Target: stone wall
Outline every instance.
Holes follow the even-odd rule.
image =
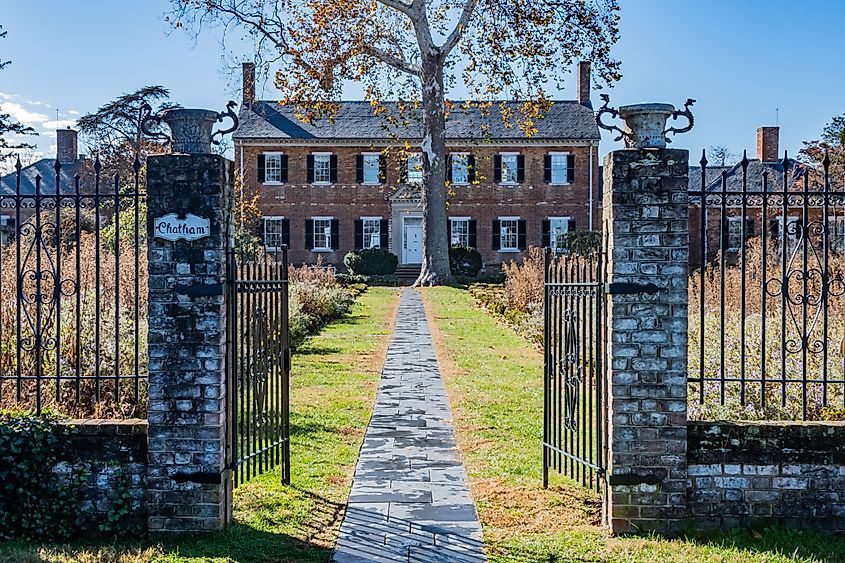
[[[698,530],[728,529],[741,526],[762,526],[774,524],[797,528],[845,531],[845,423],[723,422],[689,422],[688,427],[688,505],[691,525]]]
[[[147,435],[147,424],[145,420],[69,420],[61,423],[66,431],[63,437],[60,460],[54,469],[55,474],[66,484],[80,485],[80,510],[91,514],[93,532],[110,531],[110,527],[119,526],[121,530],[141,533],[146,529]]]

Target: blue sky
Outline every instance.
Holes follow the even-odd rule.
[[[836,0],[622,0],[621,38],[614,55],[622,61],[623,80],[609,91],[613,105],[646,102],[668,102],[679,106],[688,97],[696,98],[694,131],[678,138],[673,147],[691,149],[695,161],[702,148],[721,143],[733,150],[755,152],[757,126],[780,124],[781,146],[795,153],[803,140],[816,138],[832,116],[845,113],[845,59],[841,54],[845,39],[845,2]],[[68,126],[78,116],[123,93],[148,84],[160,84],[170,89],[173,99],[185,106],[223,109],[228,99],[239,100],[239,76],[229,75],[224,64],[219,30],[209,30],[195,43],[183,30],[172,30],[163,17],[169,6],[168,0],[0,0],[0,22],[9,35],[0,42],[0,58],[14,60],[0,75],[0,106],[43,132],[36,140],[39,153],[55,154],[55,126]],[[228,40],[229,56],[248,52],[252,43],[234,38]],[[555,95],[564,99],[575,98],[574,75],[566,90]],[[615,148],[609,135],[604,135],[602,153]],[[263,98],[274,98],[272,84],[264,84]]]

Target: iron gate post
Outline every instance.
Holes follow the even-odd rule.
[[[150,156],[147,175],[148,204],[149,298],[148,519],[149,531],[154,534],[220,530],[231,520],[232,480],[229,459],[228,398],[225,373],[227,348],[227,252],[231,235],[233,163],[218,155],[172,155]]]
[[[656,531],[670,536],[677,533],[685,526],[686,510],[687,389],[688,151],[675,149],[632,149],[610,152],[604,162],[603,223],[607,238],[607,365],[608,483],[604,521],[616,533]]]

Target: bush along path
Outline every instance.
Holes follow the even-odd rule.
[[[467,484],[466,472],[457,452],[449,408],[420,294],[412,290],[403,290],[394,335],[387,354],[375,407],[358,461],[351,493],[334,556],[335,563],[395,561],[449,561],[469,563],[485,561],[478,518]]]

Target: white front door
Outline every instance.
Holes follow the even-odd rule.
[[[418,264],[422,262],[422,243],[423,231],[422,218],[418,217],[405,217],[403,223],[403,251],[402,260],[403,264]]]

